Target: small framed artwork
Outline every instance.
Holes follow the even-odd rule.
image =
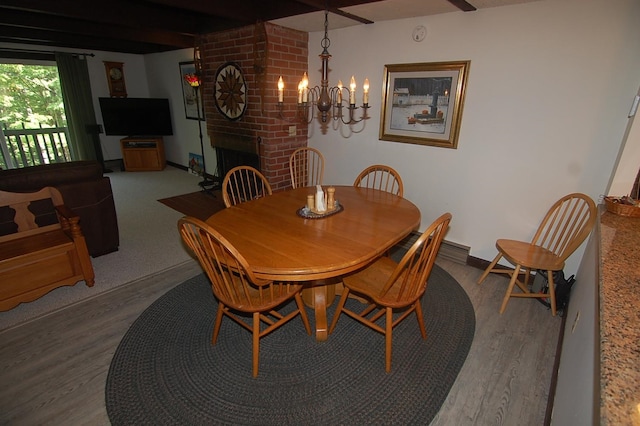
[[[196,175],[203,175],[203,159],[202,155],[195,154],[190,152],[189,155],[189,159],[188,164],[189,172]]]
[[[204,112],[202,107],[202,103],[196,88],[192,87],[185,78],[186,75],[191,74],[195,74],[195,63],[191,61],[189,62],[180,62],[179,65],[182,89],[186,118],[189,119],[205,121]],[[198,106],[200,106],[200,113],[198,116]]]
[[[381,140],[453,148],[457,148],[470,61],[398,64],[386,65],[384,73],[384,93],[379,136]]]

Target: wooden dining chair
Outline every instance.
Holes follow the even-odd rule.
[[[227,208],[240,203],[272,194],[272,189],[265,176],[252,166],[237,166],[228,171],[223,180],[222,187],[222,192],[224,204]]]
[[[476,283],[481,284],[490,272],[509,274],[510,281],[500,309],[501,315],[505,310],[510,297],[541,298],[549,298],[552,314],[556,316],[556,306],[555,289],[553,279],[553,271],[559,271],[563,269],[566,260],[582,243],[590,233],[596,221],[596,206],[594,202],[589,196],[579,193],[571,193],[561,198],[551,206],[531,241],[527,242],[505,239],[497,239],[496,246],[498,253]],[[536,270],[547,271],[548,281],[548,293],[532,293],[529,289],[530,272]],[[514,270],[497,264],[502,257],[515,266]],[[524,282],[518,277],[524,268]],[[513,292],[516,284],[522,292]]]
[[[309,147],[304,147],[296,149],[291,155],[289,161],[291,181],[293,189],[300,187],[309,186],[322,185],[324,170],[324,156],[319,150]]]
[[[398,263],[389,257],[383,256],[364,269],[343,278],[344,288],[329,330],[332,333],[342,312],[365,325],[385,335],[386,354],[385,359],[385,369],[387,373],[391,371],[392,343],[392,330],[411,313],[415,312],[422,338],[426,340],[426,334],[420,300],[426,289],[427,283],[443,238],[452,217],[450,213],[445,213],[433,222],[422,234]],[[367,306],[360,312],[351,311],[344,306],[349,297],[350,291],[366,299]],[[384,316],[384,326],[378,324],[378,320]],[[394,311],[398,312],[394,320]]]
[[[219,302],[212,337],[212,344],[216,343],[223,317],[227,316],[253,334],[252,373],[254,378],[258,375],[259,365],[259,347],[260,339],[281,326],[299,314],[308,335],[312,333],[301,295],[302,285],[288,282],[277,282],[259,279],[255,276],[245,258],[221,234],[201,220],[191,217],[184,217],[177,222],[182,239],[195,254],[211,283],[213,293]],[[275,309],[294,298],[298,308],[284,315]],[[252,315],[251,325],[240,318],[237,312],[248,313]],[[264,321],[266,328],[261,326]]]
[[[394,169],[385,165],[372,165],[363,170],[356,179],[354,183],[354,187],[362,187],[378,189],[395,194],[401,197],[403,196],[403,182],[398,172]]]

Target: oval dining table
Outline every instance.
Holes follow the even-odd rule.
[[[316,337],[317,341],[326,341],[328,331],[326,309],[335,295],[335,279],[364,267],[386,252],[420,226],[420,210],[409,200],[381,190],[348,186],[335,186],[335,198],[342,207],[341,211],[325,217],[312,219],[302,217],[297,213],[306,203],[307,195],[315,193],[315,187],[305,187],[278,192],[271,195],[234,205],[218,212],[205,221],[223,235],[245,258],[257,277],[269,280],[307,282],[302,298],[313,308],[315,313]]]

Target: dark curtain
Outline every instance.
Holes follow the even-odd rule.
[[[103,162],[98,133],[91,130],[96,128],[96,119],[91,92],[89,75],[86,56],[82,55],[56,52],[55,55],[61,86],[70,138],[69,144],[72,158],[76,160],[97,160]]]

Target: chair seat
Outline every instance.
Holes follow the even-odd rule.
[[[73,242],[65,232],[61,230],[55,230],[41,234],[37,234],[3,243],[0,243],[0,262],[30,255],[41,252],[45,250],[58,249],[58,250],[67,251],[71,250],[74,246]]]
[[[343,277],[344,284],[352,290],[367,297],[377,303],[392,307],[404,307],[411,303],[404,299],[398,302],[399,294],[399,286],[393,286],[384,296],[380,297],[383,288],[386,284],[388,280],[394,272],[398,265],[395,261],[385,256],[380,258],[366,268],[351,275]],[[399,277],[399,281],[403,279],[404,274]]]
[[[262,312],[271,310],[281,305],[295,294],[302,290],[302,284],[283,283],[279,285],[275,283],[270,286],[261,289],[257,286],[248,286],[241,281],[237,276],[232,276],[235,291],[230,291],[225,295],[218,293],[214,286],[213,291],[218,299],[226,300],[228,306],[234,309],[245,312],[255,312],[258,306]],[[243,295],[232,301],[231,294]]]
[[[526,265],[531,269],[536,269],[556,271],[564,268],[564,261],[548,249],[526,242],[508,239],[498,239],[496,243],[496,247],[503,255],[510,262],[517,265]]]

